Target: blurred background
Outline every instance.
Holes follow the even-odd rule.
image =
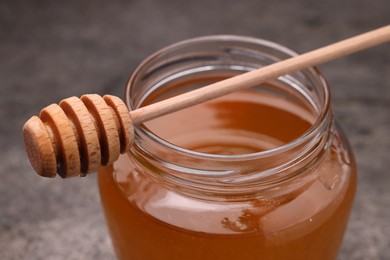
[[[287,46],[299,52],[304,52],[390,23],[390,0],[322,1],[303,0],[287,1],[261,0],[189,1],[170,0],[158,1],[145,0],[115,1],[44,1],[0,0],[0,146],[2,150],[0,154],[0,259],[115,259],[102,214],[95,175],[67,180],[41,178],[34,173],[24,152],[21,133],[22,126],[29,117],[38,113],[43,107],[73,95],[78,96],[86,93],[111,94],[123,97],[125,83],[134,68],[145,58],[162,47],[184,39],[213,34],[237,34],[267,39]],[[359,169],[359,185],[352,215],[340,254],[338,259],[390,259],[390,138],[390,43],[318,67],[330,84],[333,94],[333,104],[337,120],[346,132],[355,151]]]

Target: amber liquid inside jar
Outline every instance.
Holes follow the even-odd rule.
[[[99,188],[109,230],[117,256],[123,259],[335,259],[342,241],[354,197],[356,184],[356,171],[353,157],[345,138],[333,122],[328,90],[325,82],[315,69],[290,75],[155,119],[136,127],[136,141],[127,154],[111,166],[102,168],[99,173]],[[161,51],[144,62],[136,71],[130,80],[127,91],[128,105],[134,109],[276,61],[295,54],[291,51],[273,43],[249,38],[229,36],[215,36],[195,39],[177,44]]]

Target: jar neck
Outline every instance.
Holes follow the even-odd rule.
[[[135,141],[130,153],[134,159],[152,172],[151,176],[182,192],[204,196],[208,195],[226,197],[227,195],[238,197],[255,195],[268,197],[277,192],[282,184],[285,193],[289,189],[294,190],[316,177],[310,174],[325,153],[332,138],[333,119],[330,104],[329,88],[317,69],[311,68],[275,79],[280,87],[279,91],[288,98],[298,96],[302,106],[310,109],[315,114],[316,119],[308,130],[297,138],[281,146],[268,150],[254,153],[230,155],[208,154],[186,149],[175,145],[159,137],[142,124],[135,127]],[[212,36],[193,39],[170,46],[152,55],[139,66],[129,80],[126,91],[127,103],[131,111],[137,108],[153,93],[159,92],[173,82],[179,82],[184,78],[201,78],[216,71],[226,77],[252,70],[296,55],[296,53],[284,47],[271,42],[246,37],[230,36]],[[171,95],[192,90],[185,87]],[[192,89],[202,86],[191,86]]]

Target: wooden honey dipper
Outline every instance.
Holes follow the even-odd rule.
[[[320,48],[316,50],[275,63],[271,65],[220,81],[202,88],[167,99],[129,112],[123,101],[117,97],[108,95],[102,97],[95,94],[85,95],[80,98],[72,97],[62,100],[59,105],[52,104],[42,110],[39,117],[33,116],[24,124],[23,133],[26,150],[30,161],[35,171],[40,175],[46,177],[55,177],[57,171],[61,177],[83,176],[97,170],[99,166],[113,163],[120,155],[128,150],[134,137],[134,125],[150,120],[157,117],[219,97],[241,89],[248,88],[272,79],[344,56],[385,42],[390,41],[390,25],[378,29]]]

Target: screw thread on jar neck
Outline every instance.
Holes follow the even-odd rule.
[[[249,194],[258,193],[266,188],[271,192],[276,189],[280,183],[288,181],[294,186],[295,180],[305,178],[310,179],[307,175],[320,159],[331,139],[333,120],[329,104],[330,100],[328,86],[316,68],[312,68],[298,72],[276,79],[271,85],[275,87],[261,89],[281,96],[283,100],[291,100],[292,107],[309,111],[315,117],[310,128],[295,139],[284,144],[264,151],[232,155],[212,154],[186,149],[161,138],[153,132],[143,123],[135,128],[135,144],[130,152],[136,160],[149,168],[153,168],[154,178],[164,180],[167,184],[191,193],[214,194],[237,194],[246,196]],[[172,45],[152,55],[136,69],[129,81],[126,92],[127,103],[130,109],[135,109],[150,101],[153,95],[153,102],[203,86],[195,82],[205,82],[200,79],[215,79],[232,76],[244,72],[296,55],[296,53],[284,47],[271,42],[247,37],[229,36],[211,36],[197,38]]]

